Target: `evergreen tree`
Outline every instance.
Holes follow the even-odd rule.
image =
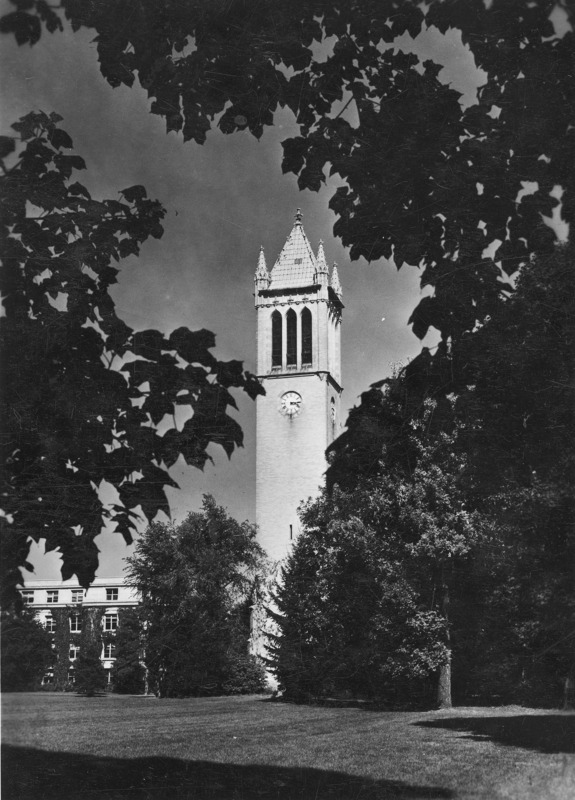
[[[75,686],[78,691],[85,694],[89,697],[94,696],[97,692],[106,689],[106,672],[101,662],[101,649],[97,643],[89,642],[81,648],[76,662],[75,671]]]
[[[145,669],[142,661],[144,653],[143,648],[143,630],[138,609],[123,609],[120,614],[118,629],[114,640],[115,650],[115,659],[111,677],[115,692],[125,694],[142,694],[145,689]]]

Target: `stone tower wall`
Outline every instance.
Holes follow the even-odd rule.
[[[298,211],[295,225],[270,274],[261,248],[255,279],[255,302],[257,313],[257,371],[267,395],[257,399],[256,452],[256,518],[259,542],[273,561],[284,559],[301,530],[297,510],[301,502],[318,495],[327,466],[325,458],[326,447],[341,433],[340,400],[341,391],[340,344],[341,310],[339,279],[337,293],[329,283],[329,272],[321,244],[316,258],[301,225],[301,216]],[[297,315],[297,364],[287,364],[287,315],[291,308]],[[302,311],[306,308],[312,313],[311,364],[302,363]],[[282,364],[272,365],[272,314],[279,312],[282,318]],[[287,392],[295,393],[296,409],[292,416],[282,403],[282,399]]]
[[[297,509],[301,501],[318,494],[326,468],[325,449],[333,437],[334,427],[331,420],[331,399],[339,406],[339,394],[325,374],[298,375],[264,379],[266,396],[257,398],[256,456],[257,460],[256,491],[256,520],[259,530],[259,542],[273,561],[284,559],[299,533],[300,527]],[[291,418],[281,411],[281,398],[287,391],[296,391],[302,396],[301,411]]]

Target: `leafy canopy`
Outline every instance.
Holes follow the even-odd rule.
[[[249,630],[249,601],[263,564],[263,552],[257,543],[255,525],[235,521],[209,495],[205,495],[201,512],[190,513],[178,527],[155,522],[137,539],[134,555],[127,559],[127,577],[141,595],[141,617],[144,629],[145,659],[152,688],[162,696],[202,695],[223,693],[227,684],[237,686],[239,662],[252,674],[258,672],[247,653]],[[259,682],[263,679],[259,670]]]
[[[20,581],[19,567],[26,564],[30,540],[45,540],[47,550],[59,549],[63,555],[62,578],[76,574],[84,587],[90,584],[99,561],[94,539],[105,524],[114,526],[128,544],[143,516],[151,521],[160,510],[170,515],[166,487],[178,487],[168,472],[181,455],[188,465],[202,469],[208,457],[207,448],[212,443],[222,446],[228,456],[242,443],[242,429],[227,411],[237,406],[229,389],[240,388],[253,398],[262,390],[254,376],[244,372],[240,361],[220,362],[213,356],[214,333],[180,328],[167,335],[155,330],[134,331],[118,317],[109,289],[117,282],[118,270],[114,264],[129,255],[137,255],[146,238],[162,236],[163,207],[147,197],[144,186],[129,186],[114,200],[95,200],[74,176],[86,167],[82,158],[71,153],[72,140],[59,126],[61,117],[32,112],[13,126],[23,146],[16,155],[16,139],[1,137],[2,174],[0,178],[0,245],[4,259],[1,289],[6,314],[0,322],[3,368],[1,459],[5,470],[2,486],[4,573],[8,588]],[[176,428],[174,413],[177,406],[187,406],[192,413],[184,425]],[[108,485],[107,502],[101,490]],[[117,499],[110,502],[110,486]]]
[[[450,582],[454,693],[460,702],[501,700],[555,706],[560,702],[562,681],[575,669],[573,583],[575,496],[574,443],[575,384],[573,378],[575,327],[575,279],[573,243],[556,248],[548,257],[536,257],[521,269],[514,292],[481,327],[460,337],[442,363],[429,358],[408,365],[397,379],[371,388],[349,415],[346,432],[331,446],[327,486],[337,498],[337,485],[344,496],[353,498],[380,479],[382,452],[387,466],[383,478],[420,472],[421,454],[410,433],[414,422],[423,418],[429,439],[439,441],[446,431],[457,431],[452,457],[465,456],[454,487],[446,484],[438,463],[430,465],[431,488],[453,499],[456,488],[469,512],[479,512],[489,525],[491,535],[459,563]],[[426,496],[424,472],[407,510],[423,521],[421,502]],[[424,419],[430,396],[437,398],[432,415]],[[444,390],[456,384],[460,390],[447,402]],[[369,508],[370,494],[363,503]]]
[[[408,436],[415,458],[411,470],[396,460],[392,452],[381,450],[377,473],[357,478],[353,489],[334,488],[301,508],[303,532],[297,541],[276,594],[278,613],[272,612],[281,636],[272,636],[272,659],[279,681],[289,697],[300,699],[345,693],[395,702],[414,692],[428,692],[429,679],[450,660],[449,625],[444,602],[445,587],[454,581],[454,566],[465,562],[486,534],[484,521],[479,514],[468,512],[459,483],[465,459],[454,454],[454,436],[429,437],[427,428],[435,407],[428,402],[424,422],[412,422]],[[391,408],[396,402],[388,393],[384,400]]]
[[[573,224],[575,207],[574,179],[575,135],[572,71],[575,19],[574,5],[564,0],[433,0],[426,5],[414,0],[334,0],[328,4],[304,0],[206,1],[174,3],[169,0],[62,0],[62,12],[74,29],[94,28],[101,72],[111,86],[141,84],[152,100],[151,112],[165,118],[167,131],[181,131],[184,139],[202,143],[215,124],[226,134],[246,129],[259,138],[279,107],[290,108],[300,126],[300,135],[284,141],[283,171],[295,173],[300,187],[317,191],[329,175],[338,175],[342,182],[329,203],[337,218],[334,230],[354,258],[393,257],[398,268],[405,263],[421,266],[422,287],[432,287],[432,294],[421,299],[410,320],[419,338],[434,326],[445,341],[471,330],[491,313],[529,253],[549,254],[556,236],[545,221],[558,207],[560,186],[562,219]],[[438,35],[456,29],[486,77],[474,103],[465,108],[458,93],[441,82],[441,65],[404,53],[392,46],[398,37],[431,31]],[[36,43],[42,31],[62,29],[62,19],[42,0],[12,0],[19,9],[2,17],[0,29],[16,36],[18,43]],[[550,16],[558,9],[566,21],[559,37]]]

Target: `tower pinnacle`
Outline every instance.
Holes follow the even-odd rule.
[[[338,263],[334,262],[333,267],[331,278],[331,286],[334,291],[338,297],[342,297],[342,288],[339,277],[337,268],[337,264]]]
[[[256,270],[254,280],[258,289],[264,289],[268,288],[271,278],[267,268],[263,246],[260,246],[260,251]]]
[[[320,240],[316,261],[316,269],[314,279],[316,284],[327,286],[328,282],[328,266],[326,261],[324,249],[322,240]]]

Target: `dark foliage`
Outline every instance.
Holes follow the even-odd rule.
[[[572,244],[557,247],[550,255],[531,259],[521,270],[514,293],[496,309],[483,326],[453,342],[438,360],[425,355],[405,368],[399,378],[371,388],[350,415],[346,431],[331,447],[328,489],[338,485],[349,494],[361,492],[368,482],[416,470],[420,458],[410,439],[413,423],[423,418],[430,397],[436,405],[426,427],[432,440],[445,432],[457,432],[453,449],[466,457],[459,484],[469,510],[477,510],[491,522],[489,540],[475,549],[473,557],[458,565],[450,590],[454,696],[458,702],[511,702],[558,707],[562,702],[564,680],[575,672],[574,539],[575,367],[575,252]],[[443,398],[450,372],[459,376],[459,393],[447,404]],[[386,471],[382,471],[381,452],[386,453]]]
[[[77,661],[70,661],[70,649],[72,645],[78,648],[80,653],[90,647],[95,648],[101,654],[104,641],[102,626],[103,608],[66,607],[52,609],[51,614],[55,624],[55,629],[52,638],[54,648],[53,675],[49,688],[58,691],[73,691],[75,687],[74,680]],[[71,631],[71,617],[79,618],[79,630]]]
[[[101,650],[96,643],[89,642],[81,648],[80,653],[76,662],[75,673],[75,687],[77,691],[85,694],[89,697],[93,696],[99,691],[105,689],[106,685],[106,674],[100,659]]]
[[[114,639],[115,651],[115,660],[112,670],[111,678],[114,691],[121,694],[142,694],[145,689],[145,670],[143,665],[144,647],[144,632],[138,609],[121,609],[119,615],[119,625]]]
[[[262,566],[263,554],[255,539],[255,527],[246,522],[241,524],[228,516],[224,508],[217,506],[211,496],[205,495],[202,513],[191,513],[178,527],[155,523],[137,540],[135,554],[127,560],[129,579],[142,595],[141,618],[144,624],[144,651],[151,689],[163,697],[224,694],[227,686],[234,693],[241,692],[242,672],[249,687],[253,687],[264,677],[261,667],[248,657],[249,603],[255,580]]]
[[[245,639],[242,647],[236,646],[237,652],[232,654],[228,659],[225,679],[222,685],[222,693],[226,695],[255,694],[264,692],[267,686],[267,682],[264,668],[260,659],[254,655],[245,652]]]
[[[24,147],[0,178],[1,229],[0,242],[4,260],[2,292],[6,315],[0,321],[3,370],[1,459],[3,464],[2,572],[8,599],[13,599],[21,565],[28,568],[29,539],[44,540],[47,551],[58,549],[63,555],[62,578],[76,574],[84,587],[91,583],[99,560],[94,540],[107,521],[129,542],[142,513],[151,521],[160,510],[170,514],[165,488],[177,485],[167,472],[181,454],[189,465],[202,468],[208,458],[208,444],[221,444],[228,456],[243,442],[241,428],[227,412],[236,405],[229,389],[237,386],[254,398],[261,390],[255,378],[243,372],[241,362],[218,362],[211,352],[216,340],[212,332],[177,329],[168,337],[155,330],[134,331],[118,318],[109,290],[117,281],[118,269],[111,264],[138,251],[148,236],[161,237],[163,210],[159,203],[148,199],[142,185],[124,189],[116,200],[95,201],[81,184],[73,180],[73,173],[86,167],[81,157],[69,154],[73,141],[58,125],[61,117],[33,112],[13,126]],[[175,426],[160,436],[156,425],[178,405],[189,405],[195,413],[179,431]],[[121,503],[105,506],[99,490],[104,482],[117,489]],[[15,140],[3,138],[4,156],[10,156]]]
[[[53,658],[51,639],[30,610],[24,608],[18,613],[3,610],[0,621],[0,633],[2,645],[1,662],[1,684],[3,692],[20,691],[28,691],[37,688],[47,668],[51,665]]]
[[[574,188],[575,135],[573,94],[574,8],[570,2],[515,0],[433,0],[425,8],[416,0],[335,0],[329,4],[297,0],[171,3],[166,0],[103,0],[97,3],[63,0],[62,11],[74,30],[84,27],[95,29],[101,73],[111,86],[141,84],[152,100],[151,112],[165,118],[167,131],[181,131],[184,139],[202,143],[215,122],[225,134],[246,129],[259,138],[279,107],[290,108],[300,125],[300,135],[284,142],[283,170],[297,175],[299,187],[317,191],[331,173],[344,179],[329,203],[337,216],[334,231],[350,249],[352,258],[392,257],[399,268],[405,263],[422,266],[422,286],[432,286],[433,294],[422,299],[411,317],[414,332],[421,337],[434,326],[446,341],[457,338],[490,315],[513,277],[532,252],[541,255],[551,252],[556,237],[544,221],[560,201],[550,193],[557,184],[563,188],[561,216],[568,222],[574,222],[575,197]],[[432,27],[443,33],[455,27],[486,77],[474,104],[463,107],[458,93],[440,81],[441,66],[389,46],[406,32],[413,37]],[[60,18],[41,0],[31,0],[23,7],[15,0],[19,10],[2,18],[1,28],[22,43],[35,44],[43,31],[61,28]],[[562,39],[556,36],[549,15],[558,5],[568,20]],[[534,192],[516,200],[526,181],[537,182]],[[484,255],[487,246],[499,242],[495,256]]]
[[[468,438],[464,445],[470,454],[469,495],[499,522],[500,546],[495,552],[487,552],[476,565],[473,579],[486,615],[473,626],[475,645],[471,675],[483,698],[493,690],[512,701],[558,706],[566,676],[575,677],[575,536],[575,270],[575,249],[572,244],[558,248],[551,257],[535,259],[520,275],[515,293],[477,334],[474,342],[463,341],[460,348],[469,361],[470,388],[459,399],[457,412],[463,420]],[[496,653],[501,663],[496,670]]]
[[[412,422],[406,435],[413,458],[412,468],[395,460],[384,447],[380,452],[377,476],[356,478],[353,490],[342,491],[337,487],[300,509],[303,529],[285,569],[275,597],[278,613],[271,612],[281,635],[272,637],[273,668],[286,695],[296,700],[338,696],[363,697],[390,704],[433,703],[433,682],[438,676],[437,702],[450,705],[449,682],[453,633],[448,611],[449,590],[458,582],[461,568],[488,533],[485,521],[478,513],[468,513],[460,486],[464,457],[454,455],[454,436],[431,437],[428,426],[435,409],[429,402],[422,422]],[[387,392],[381,402],[393,416],[395,403]],[[448,690],[439,691],[444,680]]]

